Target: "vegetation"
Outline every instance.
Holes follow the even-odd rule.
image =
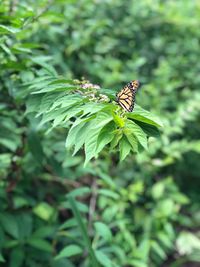
[[[137,1],[104,0],[100,1],[46,0],[39,1],[23,0],[2,0],[0,4],[0,167],[0,265],[8,267],[101,267],[157,267],[200,266],[200,214],[199,209],[200,137],[200,94],[199,90],[200,80],[199,72],[200,8],[198,1],[151,1],[147,0]],[[126,113],[115,103],[115,94],[128,82],[136,78],[142,82],[142,88],[137,92],[136,104],[132,113]]]

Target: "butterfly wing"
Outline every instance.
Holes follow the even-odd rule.
[[[134,102],[134,94],[133,90],[132,90],[126,86],[117,94],[117,101],[120,106],[127,111],[130,112],[133,110]]]
[[[117,95],[117,102],[122,108],[128,112],[131,112],[133,110],[135,101],[135,96],[136,92],[139,87],[139,81],[135,80],[127,84]]]

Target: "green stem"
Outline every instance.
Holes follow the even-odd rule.
[[[69,202],[72,209],[74,215],[76,219],[81,232],[86,246],[88,250],[89,255],[91,259],[92,267],[99,267],[99,263],[97,261],[93,248],[92,248],[90,240],[88,236],[86,227],[81,217],[81,215],[78,209],[75,201],[73,197],[71,196],[69,196]]]

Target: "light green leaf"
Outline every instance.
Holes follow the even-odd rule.
[[[85,126],[86,128],[85,124],[85,120],[77,119],[75,123],[73,124],[68,133],[68,137],[67,135],[65,146],[68,148],[72,147],[75,143],[76,136],[78,137],[81,142],[82,142],[83,138],[79,138],[79,135],[78,134],[81,129],[81,128]],[[84,134],[87,131],[83,131]]]
[[[40,203],[35,207],[34,207],[33,211],[37,216],[46,221],[47,221],[52,217],[55,212],[55,209],[46,202],[42,202]]]
[[[111,190],[107,189],[99,189],[98,192],[100,195],[104,195],[104,196],[112,198],[116,200],[120,198],[120,195],[117,193]]]
[[[97,143],[96,152],[99,153],[104,147],[106,145],[111,142],[115,135],[114,134],[115,124],[112,122],[110,122],[110,123],[104,126],[103,128],[100,132],[97,139]]]
[[[143,130],[134,122],[130,120],[127,120],[125,125],[126,129],[128,132],[133,134],[137,139],[142,146],[146,149],[147,149],[147,137]]]
[[[130,134],[128,130],[128,132],[125,130],[123,131],[131,146],[133,151],[136,152],[138,152],[138,142],[135,136],[131,133]]]
[[[99,250],[96,250],[95,253],[96,256],[98,261],[99,261],[100,264],[102,264],[102,266],[107,267],[113,267],[113,266],[112,262],[106,254]]]
[[[162,197],[165,189],[164,184],[163,182],[159,182],[155,183],[152,187],[152,190],[151,188],[153,198],[158,199]]]
[[[80,202],[76,200],[76,205],[78,210],[83,213],[88,213],[89,210],[88,205],[87,205],[84,203]],[[66,201],[62,203],[62,207],[68,209],[70,208],[70,204],[69,201]],[[72,197],[71,196],[69,193],[68,197]]]
[[[52,110],[60,106],[61,107],[69,107],[74,105],[82,101],[82,100],[81,96],[77,95],[65,95],[61,94],[56,100],[54,97],[54,101],[51,102],[53,103],[51,108],[49,109]]]
[[[84,186],[86,187],[80,187],[73,190],[68,194],[67,193],[67,198],[69,195],[73,197],[81,196],[81,197],[86,194],[91,193],[91,188]]]
[[[33,96],[32,96],[27,100],[26,105],[26,110],[25,115],[29,113],[34,112],[34,113],[38,112],[38,111],[40,107],[41,97],[37,95]]]
[[[166,259],[167,256],[165,252],[159,244],[155,241],[151,241],[151,247],[156,254],[162,259],[164,259],[162,260]]]
[[[146,135],[154,137],[158,137],[160,136],[160,132],[158,128],[156,128],[158,127],[150,124],[149,124],[139,121],[137,121],[137,123],[142,129],[145,133]]]
[[[0,254],[0,262],[5,262],[5,260],[1,252]]]
[[[165,247],[169,249],[172,249],[173,247],[174,246],[172,241],[169,236],[165,233],[164,232],[160,232],[159,234],[158,232],[158,238]]]
[[[70,218],[72,219],[69,219],[65,222],[59,226],[59,228],[60,230],[65,229],[66,229],[77,226],[77,222],[75,218]]]
[[[111,231],[107,225],[101,222],[95,222],[94,226],[98,235],[102,237],[104,237],[102,238],[106,240],[110,240],[112,239],[112,235]]]
[[[96,102],[92,103],[94,102],[87,102],[89,103],[85,103],[83,113],[82,117],[83,116],[87,114],[91,114],[90,115],[98,112],[105,108],[107,106],[103,103],[99,103],[97,104]]]
[[[89,162],[91,158],[95,157],[97,155],[96,151],[97,139],[99,133],[101,129],[102,128],[97,128],[92,130],[91,129],[90,135],[89,133],[85,141],[85,160],[84,165],[85,167],[88,162]]]
[[[132,113],[127,113],[127,117],[136,120],[149,124],[159,127],[161,127],[163,126],[162,123],[159,118],[156,117],[156,116],[149,112],[143,109],[140,106],[136,105],[135,106],[135,107]]]
[[[130,260],[130,264],[133,264],[130,266],[139,267],[150,267],[148,265],[141,260],[133,259],[134,260]]]
[[[131,146],[126,137],[124,136],[123,136],[119,143],[120,153],[120,161],[123,161],[127,156],[130,152],[131,150]]]
[[[48,252],[52,252],[52,247],[46,240],[38,238],[33,237],[28,240],[27,241],[28,244],[35,248]]]
[[[93,122],[93,126],[94,130],[96,128],[102,128],[107,124],[113,119],[111,115],[111,114],[104,112],[100,112],[98,113],[97,114],[97,115]]]
[[[37,117],[41,115],[43,113],[51,111],[53,103],[54,104],[56,100],[56,99],[61,98],[63,97],[65,93],[58,92],[54,92],[52,93],[48,93],[41,97],[41,95],[34,95],[29,98],[39,97],[41,99],[40,103],[41,102],[39,110],[35,110],[35,112],[39,112],[38,113]]]
[[[83,124],[81,124],[81,126],[76,134],[75,139],[75,143],[74,141],[75,146],[73,154],[74,156],[77,153],[84,144],[88,134],[89,134],[89,133],[91,129],[91,127],[90,127],[92,123],[92,120],[91,122],[87,122]],[[78,127],[80,124],[77,126]]]
[[[178,251],[180,254],[181,255],[188,255],[195,251],[196,250],[198,250],[200,254],[200,238],[199,238],[192,233],[184,231],[182,231],[179,236],[176,242],[176,246]]]
[[[83,251],[81,247],[77,245],[70,245],[66,247],[62,250],[61,251],[55,258],[57,261],[57,259],[66,258],[77,255],[82,253]]]
[[[19,32],[20,30],[21,29],[10,26],[7,26],[0,24],[0,33],[10,33],[15,34]]]
[[[111,142],[111,149],[114,149],[118,144],[123,135],[123,133],[121,129],[118,129],[113,132],[114,136],[113,140]]]
[[[74,85],[64,84],[50,84],[52,85],[48,85],[40,90],[32,92],[32,94],[38,94],[50,92],[63,92],[72,90],[76,90],[77,88],[78,87]]]
[[[88,135],[86,136],[85,145],[85,160],[84,167],[89,161],[89,160],[97,155],[96,149],[97,143],[97,139],[100,132],[102,128],[112,120],[112,116],[104,112],[100,112],[97,116],[91,123],[90,126],[91,126],[90,130],[88,127]]]

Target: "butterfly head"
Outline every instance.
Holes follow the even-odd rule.
[[[131,81],[131,84],[133,88],[137,90],[140,86],[140,82],[138,80],[135,80]]]

